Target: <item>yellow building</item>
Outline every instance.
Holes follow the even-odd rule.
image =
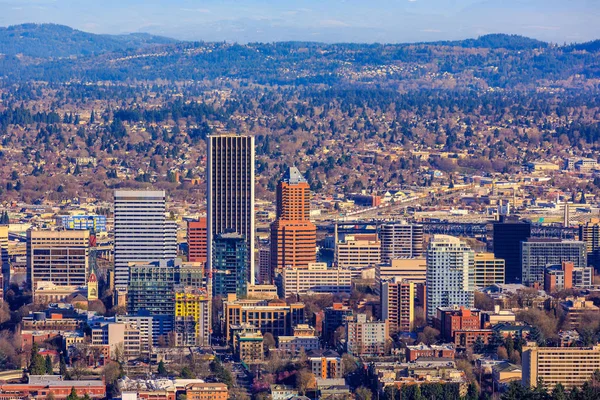
[[[556,384],[560,383],[566,388],[581,387],[586,381],[590,380],[593,374],[596,370],[600,370],[600,346],[588,347],[538,347],[533,343],[528,343],[528,345],[523,347],[522,364],[522,384],[528,386],[535,386],[540,378],[543,380],[545,386],[552,390]]]
[[[175,289],[175,334],[177,346],[208,346],[210,337],[210,297],[205,289],[189,287],[183,287]]]
[[[474,265],[475,273],[474,277],[475,281],[475,287],[482,288],[490,286],[494,284],[504,284],[505,280],[505,259],[496,258],[493,253],[476,253],[474,260]]]

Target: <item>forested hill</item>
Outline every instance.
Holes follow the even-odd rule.
[[[176,40],[168,38],[141,33],[125,35],[99,35],[76,30],[66,26],[53,24],[24,24],[6,27],[0,27],[0,54],[11,56],[20,54],[24,56],[36,58],[56,58],[76,56],[86,56],[116,51],[138,49],[145,46],[175,43]]]
[[[320,85],[331,87],[379,87],[396,90],[433,89],[464,89],[484,91],[493,88],[538,90],[542,88],[567,89],[584,88],[597,90],[600,86],[600,53],[596,42],[572,46],[559,46],[516,35],[494,34],[458,41],[399,44],[330,44],[307,42],[289,42],[236,44],[221,42],[185,42],[144,34],[115,36],[90,34],[63,26],[27,24],[0,29],[0,86],[37,80],[52,83],[110,81],[114,82],[147,81],[237,81],[249,84],[301,87]]]

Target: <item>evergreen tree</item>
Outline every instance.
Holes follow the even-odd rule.
[[[159,376],[165,376],[167,375],[167,371],[164,362],[161,360],[158,365],[158,369],[157,372]]]
[[[555,400],[567,400],[568,396],[565,390],[563,385],[559,382],[554,388],[552,392],[552,399]]]
[[[68,373],[66,364],[64,356],[61,354],[60,358],[59,367],[59,372],[63,379],[67,380],[69,379],[69,375]]]
[[[50,355],[46,355],[45,362],[46,374],[51,375],[53,375],[54,374],[53,367],[52,359],[51,359]]]
[[[485,349],[485,345],[481,336],[478,336],[475,341],[473,347],[473,349],[474,353],[478,354],[482,354],[483,353]]]
[[[70,394],[67,396],[66,400],[79,400],[79,398],[76,391],[75,387],[72,387]]]
[[[533,326],[530,333],[530,340],[536,342],[538,346],[542,347],[546,345],[545,339],[543,334],[537,326]]]
[[[34,343],[31,351],[31,355],[29,367],[29,371],[30,375],[44,375],[46,372],[46,367],[45,360],[43,356],[39,354],[39,349],[38,344]]]

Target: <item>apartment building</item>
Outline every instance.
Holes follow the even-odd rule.
[[[551,390],[559,383],[563,385],[566,389],[570,389],[574,387],[581,387],[585,382],[590,380],[594,372],[600,369],[600,346],[588,347],[538,347],[533,343],[529,343],[523,347],[522,358],[522,384],[528,386],[536,386],[539,380],[542,379],[546,388]]]
[[[349,317],[346,324],[346,336],[347,350],[349,354],[360,357],[367,356],[383,356],[386,351],[386,343],[389,339],[389,332],[388,321],[382,321],[368,320],[366,314],[359,314],[354,317]]]

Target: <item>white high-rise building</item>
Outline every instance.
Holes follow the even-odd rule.
[[[381,243],[381,262],[387,264],[391,264],[392,260],[398,259],[415,258],[421,257],[424,253],[423,244],[423,225],[409,224],[405,222],[397,222],[395,223],[388,223],[381,226],[379,235]]]
[[[255,146],[254,137],[245,135],[226,134],[212,135],[207,138],[208,155],[207,170],[207,258],[208,266],[212,271],[214,239],[220,234],[234,232],[244,236],[247,243],[249,280],[250,284],[255,284],[255,214],[254,206],[255,184]]]
[[[173,221],[168,221],[166,217],[166,196],[165,191],[149,191],[117,190],[114,194],[114,250],[115,272],[115,288],[120,291],[125,291],[129,281],[129,262],[146,262],[175,259],[177,255],[177,247],[176,226]]]
[[[474,253],[469,246],[456,237],[441,235],[434,235],[427,249],[426,256],[427,263],[426,282],[426,293],[427,315],[428,320],[434,317],[438,307],[463,306],[470,309],[474,307],[474,292],[475,288],[474,277]]]

